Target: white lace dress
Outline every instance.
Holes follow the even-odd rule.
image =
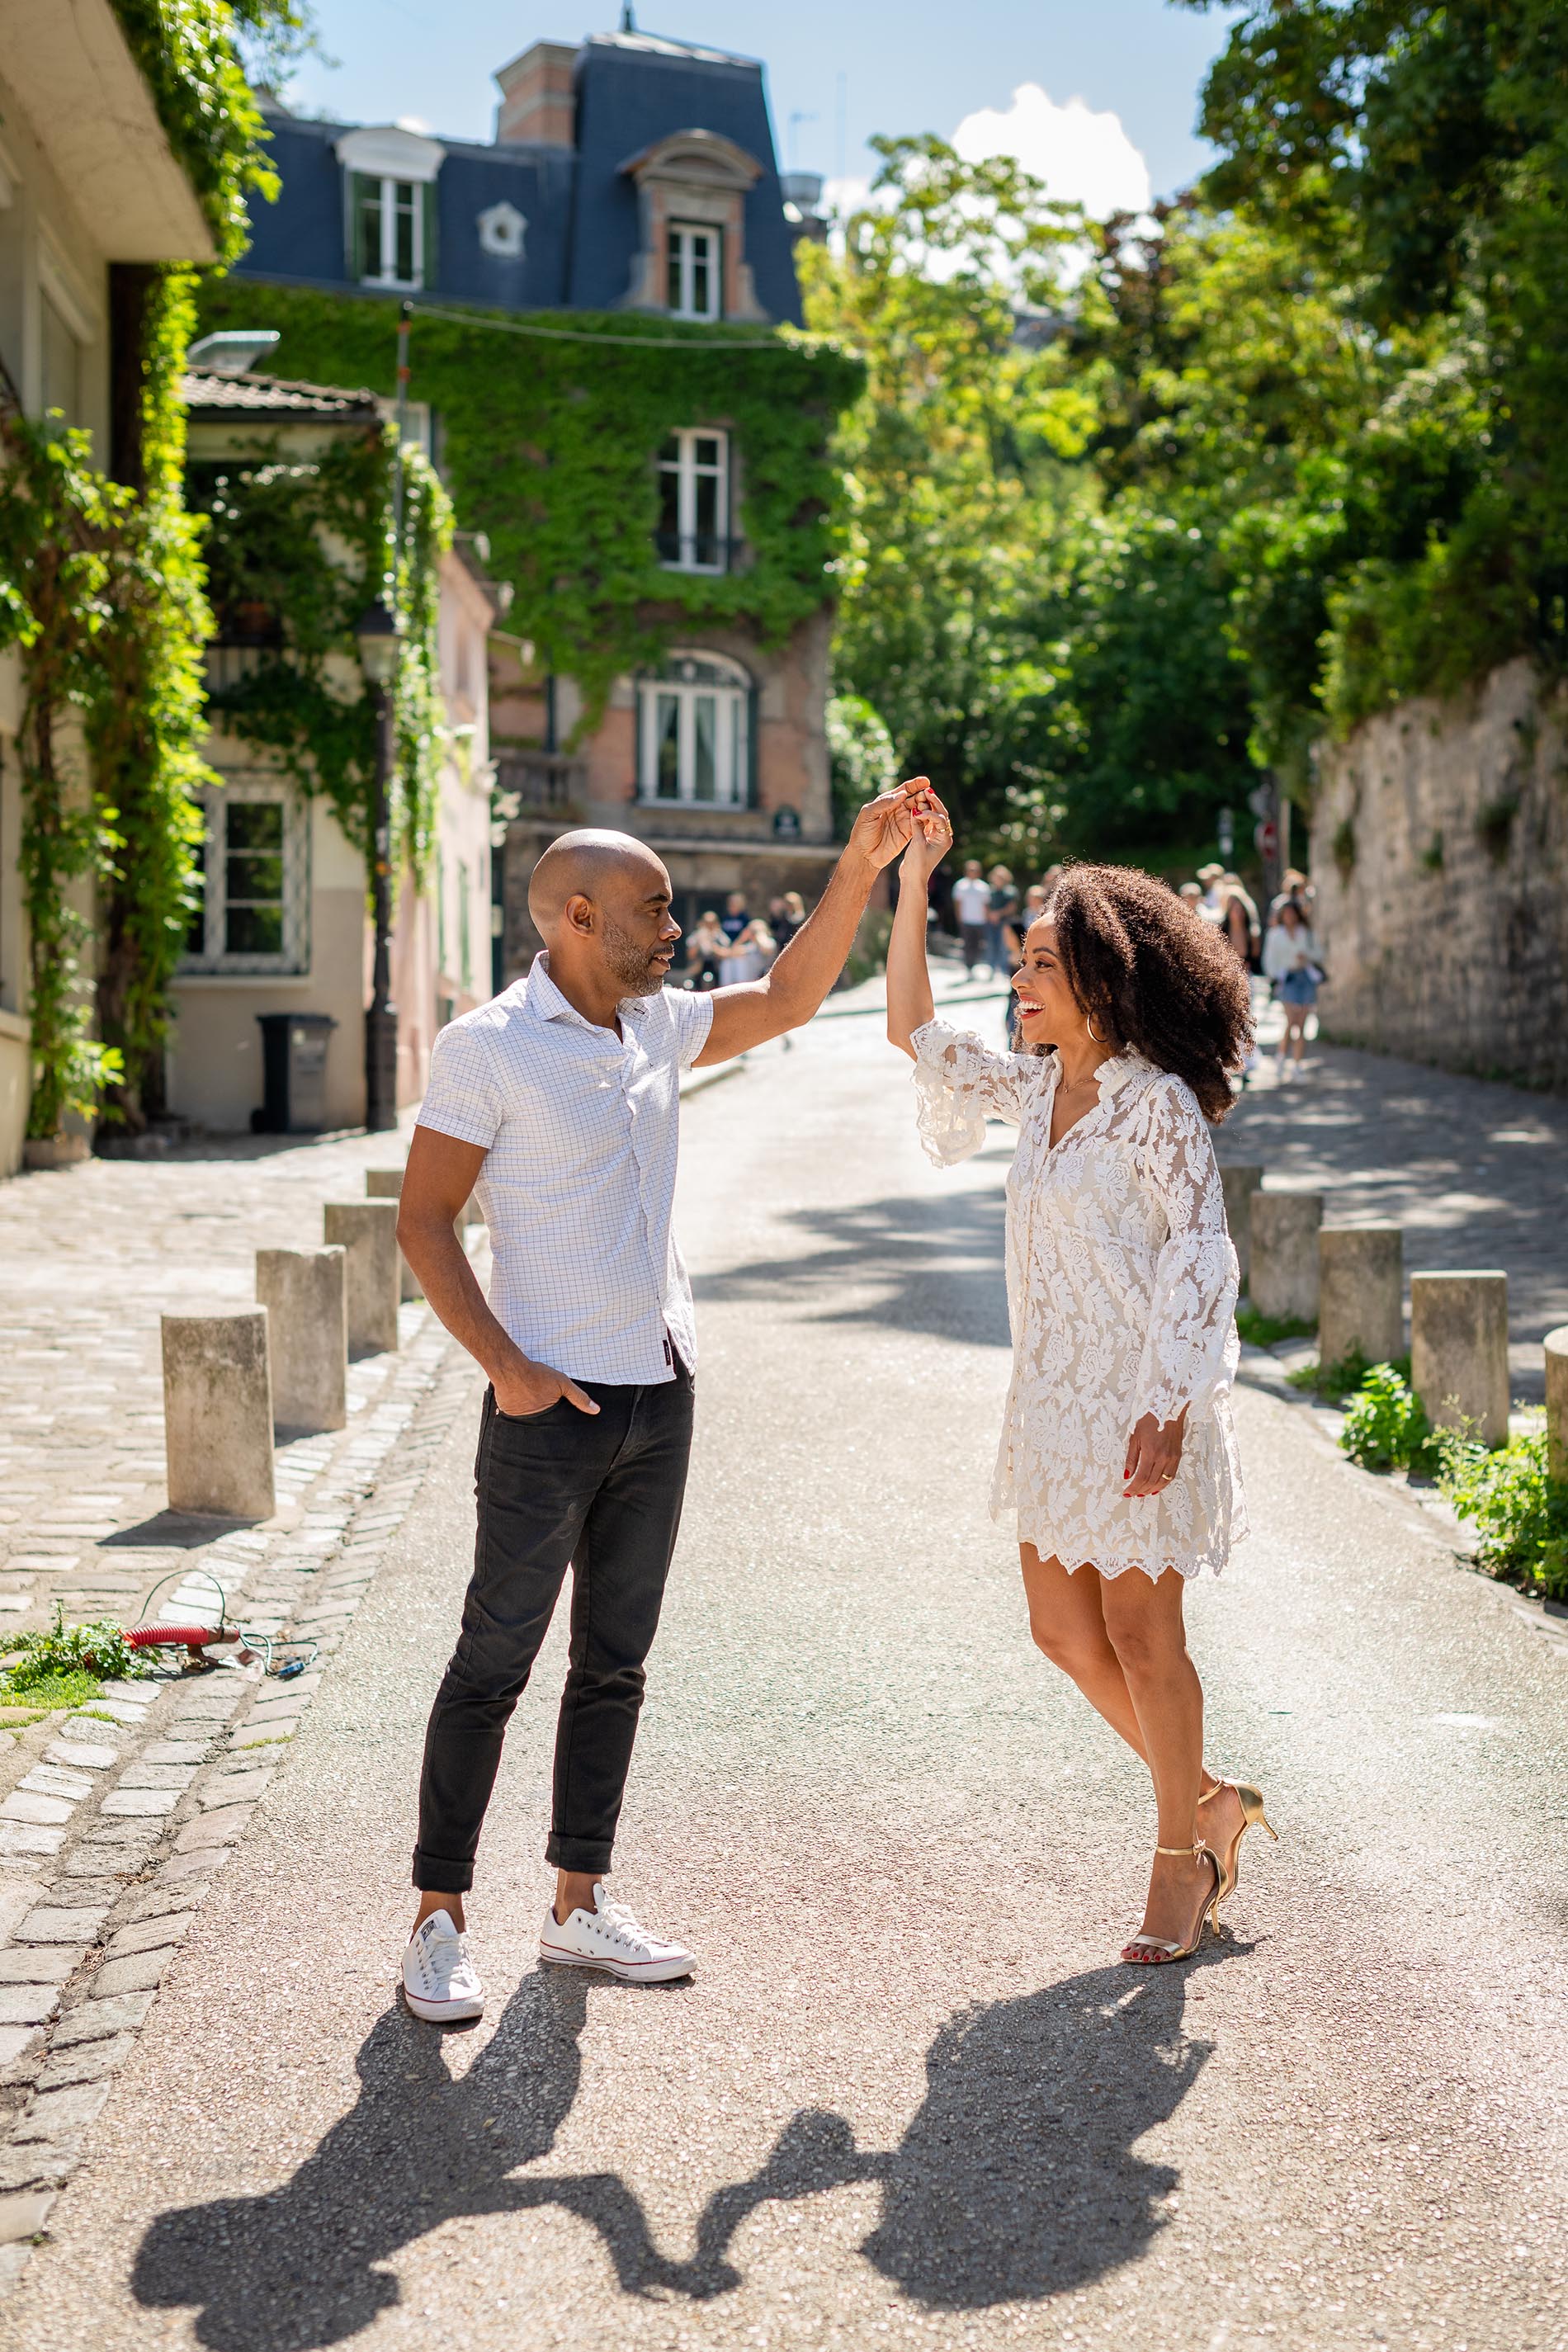
[[[913,1033],[921,1140],[937,1165],[952,1166],[982,1147],[987,1114],[1021,1129],[1006,1188],[1006,1280],[1015,1358],[992,1497],[994,1517],[1016,1509],[1018,1538],[1071,1570],[1091,1563],[1105,1577],[1141,1568],[1153,1580],[1171,1566],[1186,1577],[1221,1569],[1247,1528],[1229,1394],[1239,1352],[1234,1320],[1239,1277],[1209,1130],[1189,1087],[1131,1053],[1100,1066],[1100,1102],[1052,1148],[1048,1142],[1058,1057],[1005,1055],[935,1020]],[[1126,1500],[1122,1474],[1130,1432],[1146,1412],[1163,1423],[1189,1409],[1180,1471],[1161,1496]]]

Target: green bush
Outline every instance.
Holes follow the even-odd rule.
[[[1384,1472],[1402,1467],[1417,1475],[1433,1476],[1438,1474],[1447,1441],[1434,1433],[1429,1420],[1399,1368],[1387,1361],[1369,1368],[1350,1404],[1339,1442],[1342,1448],[1363,1468]]]
[[[1293,1317],[1268,1318],[1245,1302],[1237,1309],[1236,1318],[1239,1338],[1250,1344],[1267,1348],[1285,1339],[1311,1337],[1316,1328],[1315,1323]]]
[[[22,1634],[11,1653],[13,1663],[0,1672],[0,1702],[10,1700],[49,1706],[74,1704],[93,1696],[101,1681],[139,1676],[152,1671],[147,1654],[129,1647],[122,1629],[110,1619],[67,1626],[61,1605],[57,1603],[53,1623],[47,1630]],[[64,1692],[62,1696],[45,1696],[58,1684]]]
[[[1568,1482],[1552,1476],[1547,1466],[1547,1442],[1544,1429],[1512,1437],[1503,1447],[1489,1452],[1479,1444],[1456,1439],[1446,1442],[1438,1486],[1459,1517],[1477,1528],[1477,1559],[1492,1573],[1556,1601],[1568,1600]]]

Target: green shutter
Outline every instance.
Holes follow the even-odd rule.
[[[423,263],[421,283],[426,289],[433,290],[438,283],[437,253],[437,228],[438,212],[437,182],[433,181],[424,184],[422,191],[423,222]]]
[[[364,184],[363,175],[350,170],[344,170],[344,242],[345,271],[350,279],[357,281],[365,275],[363,244],[363,194]]]

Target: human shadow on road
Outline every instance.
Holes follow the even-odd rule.
[[[817,1321],[874,1323],[1002,1347],[1010,1345],[1004,1272],[1004,1204],[999,1194],[958,1192],[937,1199],[908,1195],[793,1212],[783,1221],[799,1241],[786,1255],[745,1263],[694,1278],[700,1301],[765,1299],[771,1307],[794,1304]]]
[[[941,2031],[927,2055],[927,2095],[895,2149],[860,2149],[846,2120],[824,2109],[804,2109],[789,2121],[760,2170],[710,2198],[687,2259],[660,2252],[637,2195],[616,2173],[508,2178],[548,2154],[576,2095],[589,1985],[545,1970],[525,1979],[465,2076],[451,2079],[437,2035],[395,2009],[379,2021],[359,2053],[361,2098],[285,2187],[258,2198],[230,2197],[160,2216],[142,2241],[132,2284],[144,2306],[196,2306],[195,2337],[214,2352],[310,2352],[359,2333],[400,2296],[391,2258],[450,2218],[554,2208],[574,2213],[599,2234],[623,2293],[713,2300],[742,2284],[731,2254],[738,2231],[759,2208],[864,2181],[881,2185],[882,2214],[861,2251],[888,2279],[927,2307],[967,2308],[1058,2295],[1134,2258],[1163,2224],[1159,2204],[1176,2184],[1173,2171],[1134,2156],[1135,2142],[1174,2112],[1210,2053],[1181,2030],[1189,1972],[1109,1969],[963,2012]],[[596,1995],[647,1999],[650,1993],[595,1985]]]
[[[379,2020],[357,2053],[360,2098],[284,2187],[258,2197],[229,2197],[160,2215],[144,2234],[132,2273],[133,2294],[144,2306],[196,2306],[195,2338],[216,2352],[305,2352],[353,2336],[400,2297],[390,2258],[449,2219],[554,2205],[577,2214],[597,2231],[627,2292],[686,2283],[683,2269],[658,2257],[638,2200],[616,2174],[513,2179],[510,2173],[547,2155],[576,2097],[588,1999],[627,1997],[623,1988],[543,1969],[524,1979],[466,2074],[449,2074],[440,2034],[395,2006]]]
[[[688,2291],[712,2295],[739,2282],[727,2256],[738,2231],[759,2207],[864,2180],[882,2185],[882,2214],[860,2250],[883,2275],[927,2307],[968,2308],[1058,2295],[1133,2259],[1164,2224],[1159,2205],[1177,2186],[1175,2172],[1133,2155],[1135,2142],[1174,2112],[1211,2053],[1212,2044],[1185,2038],[1182,2025],[1189,1971],[1108,1968],[962,2013],[942,2029],[927,2054],[927,2095],[896,2149],[860,2151],[849,2125],[830,2111],[804,2109],[788,2123],[763,2168],[750,2179],[717,2192],[701,2216]]]

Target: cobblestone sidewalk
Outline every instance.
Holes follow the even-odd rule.
[[[421,1302],[400,1310],[400,1350],[352,1364],[348,1427],[279,1449],[277,1516],[255,1528],[178,1519],[166,1511],[158,1315],[248,1303],[257,1247],[319,1243],[325,1201],[363,1197],[365,1169],[401,1164],[405,1139],[357,1137],[189,1150],[155,1163],[96,1162],[0,1186],[0,1640],[45,1619],[58,1600],[69,1614],[131,1620],[150,1587],[203,1621],[215,1612],[215,1580],[247,1632],[315,1644],[315,1665],[286,1683],[232,1666],[112,1685],[83,1713],[0,1730],[0,2290],[15,2281],[214,1871],[229,1858],[300,1715],[474,1376]]]

